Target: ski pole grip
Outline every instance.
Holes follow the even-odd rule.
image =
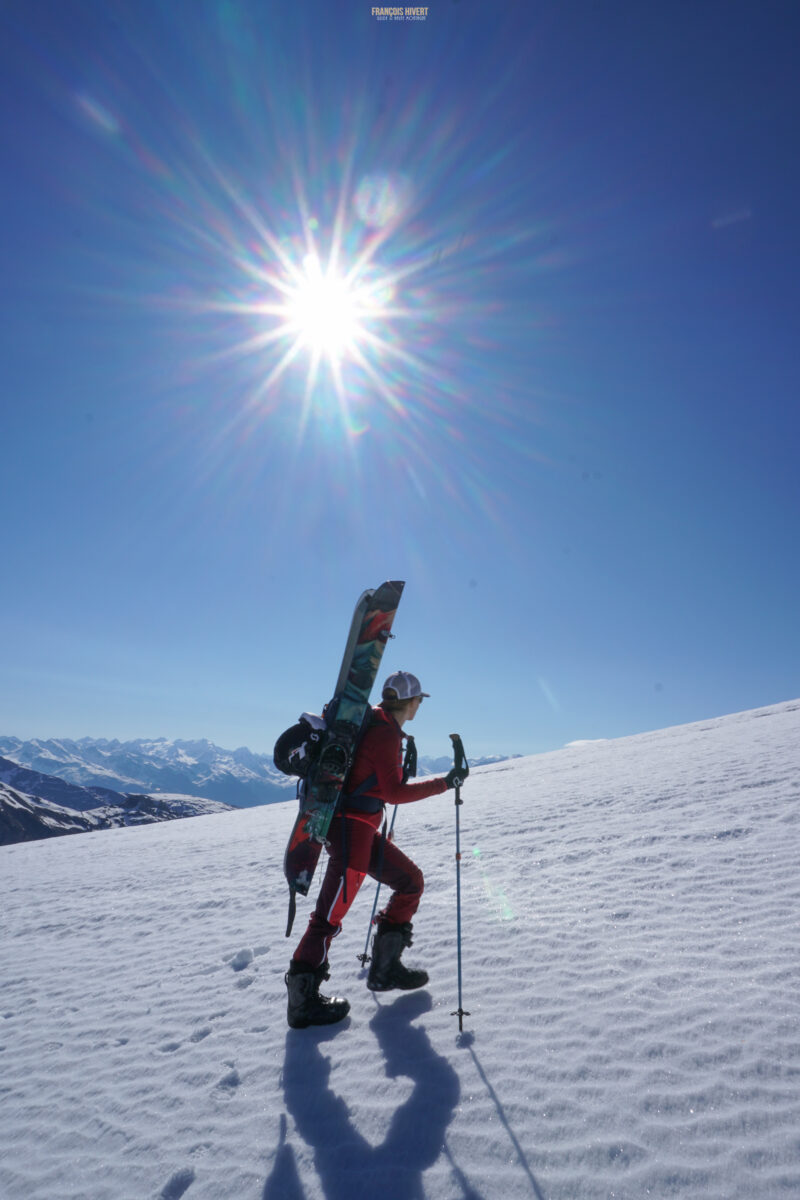
[[[457,770],[464,766],[466,762],[462,740],[459,734],[454,733],[449,735],[453,744],[454,754],[454,764]]]
[[[454,756],[454,769],[457,773],[462,771],[466,772],[466,760],[462,740],[459,734],[454,733],[449,736],[453,744]],[[461,804],[460,789],[463,778],[456,777],[455,781],[456,805]]]

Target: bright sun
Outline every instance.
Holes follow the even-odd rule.
[[[378,268],[373,260],[380,243],[376,240],[348,263],[344,261],[340,227],[335,227],[327,258],[320,254],[312,235],[318,223],[309,221],[302,254],[292,255],[292,249],[248,213],[274,263],[268,265],[237,256],[236,263],[257,286],[259,298],[234,299],[211,307],[255,319],[257,327],[252,336],[234,345],[225,353],[236,356],[263,355],[265,372],[252,401],[266,396],[295,364],[306,373],[303,421],[307,418],[318,381],[331,383],[345,422],[350,422],[350,402],[346,384],[365,383],[393,409],[402,408],[384,369],[385,361],[400,359],[411,368],[417,365],[411,353],[400,346],[389,325],[393,318],[405,316],[406,310],[396,301],[398,276]]]
[[[317,254],[307,254],[303,262],[303,270],[285,305],[286,332],[292,334],[316,358],[326,357],[330,360],[337,361],[353,350],[363,330],[356,290],[330,266],[324,273]]]

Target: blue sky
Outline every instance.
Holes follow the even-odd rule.
[[[795,4],[433,3],[424,22],[379,22],[364,3],[10,1],[0,13],[2,404],[3,639],[0,731],[18,736],[199,737],[265,751],[302,709],[322,707],[334,682],[351,610],[360,591],[390,577],[408,581],[385,669],[411,668],[432,694],[415,728],[423,753],[446,754],[455,728],[472,754],[545,751],[575,739],[618,736],[790,699],[800,694],[797,604],[799,256],[797,10]],[[298,286],[314,266],[347,281],[340,309],[355,313],[347,346],[312,369],[314,341],[297,315]]]

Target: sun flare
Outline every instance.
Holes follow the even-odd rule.
[[[281,401],[281,380],[304,380],[297,437],[302,437],[315,413],[321,415],[324,424],[337,413],[346,434],[358,436],[369,426],[365,409],[405,414],[404,395],[412,379],[434,388],[437,380],[429,358],[417,355],[412,338],[424,345],[421,322],[430,315],[423,277],[431,270],[431,256],[414,245],[402,255],[386,244],[399,233],[403,212],[400,201],[381,207],[370,190],[359,186],[355,214],[349,214],[350,186],[344,184],[329,227],[321,227],[301,183],[297,181],[295,232],[272,229],[261,214],[220,171],[215,174],[236,214],[223,247],[241,277],[222,298],[205,301],[202,308],[242,319],[243,335],[226,343],[214,359],[250,359],[255,367],[255,379],[246,410],[271,412]],[[255,238],[244,239],[238,224],[248,227]],[[408,204],[410,184],[402,195]],[[287,395],[297,395],[290,382]]]
[[[287,333],[295,336],[302,345],[316,357],[324,356],[335,361],[353,351],[363,331],[357,293],[347,280],[331,267],[324,271],[316,254],[308,254],[303,263],[303,270],[286,304]]]

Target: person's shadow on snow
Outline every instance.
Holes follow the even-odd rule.
[[[391,1079],[402,1076],[413,1080],[412,1094],[393,1112],[383,1142],[373,1147],[352,1124],[347,1105],[329,1086],[330,1064],[320,1047],[337,1034],[336,1028],[288,1031],[283,1077],[285,1103],[300,1136],[314,1152],[316,1169],[326,1200],[423,1200],[422,1173],[436,1162],[443,1150],[445,1134],[461,1094],[458,1076],[446,1058],[436,1054],[425,1031],[410,1024],[432,1006],[429,994],[416,992],[379,1007],[370,1024],[384,1056],[386,1075]],[[303,1193],[292,1149],[283,1143],[262,1194],[264,1200],[302,1200]]]

